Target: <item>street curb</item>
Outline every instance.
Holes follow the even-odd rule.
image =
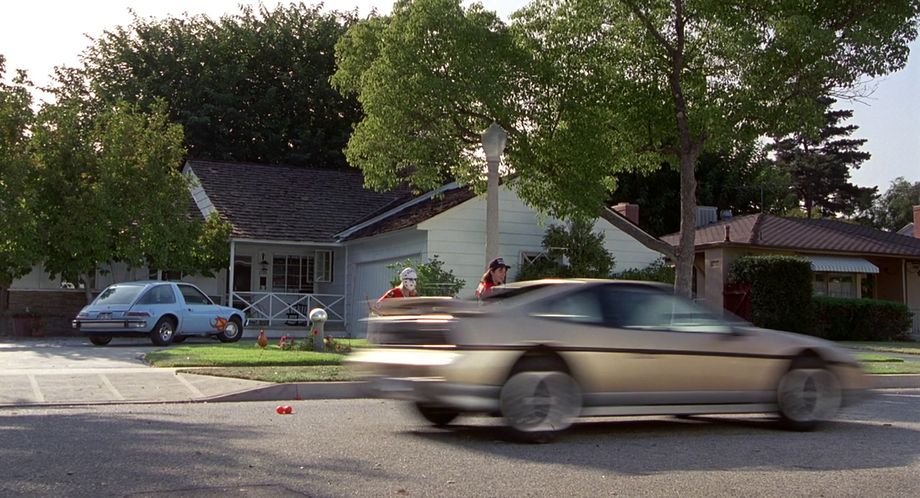
[[[373,397],[366,389],[367,382],[362,381],[338,381],[334,382],[308,382],[279,384],[263,387],[259,387],[228,394],[196,399],[199,402],[230,402],[253,401],[279,401],[368,398]],[[897,389],[902,388],[913,389],[920,388],[920,374],[910,375],[869,375],[872,382],[872,389]]]
[[[196,399],[197,402],[229,402],[252,401],[284,401],[334,399],[351,399],[369,397],[366,390],[366,383],[362,381],[335,381],[331,382],[308,382],[279,384],[243,390],[237,392]]]

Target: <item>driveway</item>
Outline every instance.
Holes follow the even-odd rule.
[[[2,338],[0,342],[0,406],[113,403],[202,401],[220,396],[266,386],[261,382],[177,373],[173,368],[152,368],[144,363],[143,358],[149,352],[163,349],[154,346],[146,339],[120,339],[105,347],[96,347],[83,338],[16,339]]]

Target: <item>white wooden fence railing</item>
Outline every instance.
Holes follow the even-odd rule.
[[[291,326],[306,326],[309,321],[309,311],[315,308],[321,308],[325,310],[328,316],[327,323],[344,323],[345,309],[344,295],[326,294],[281,293],[277,292],[232,292],[231,297],[231,306],[241,309],[245,313],[247,325],[262,325],[271,327],[283,324]]]

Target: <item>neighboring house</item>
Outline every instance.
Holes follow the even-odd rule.
[[[212,278],[185,276],[181,279],[196,284],[216,300],[246,310],[250,327],[305,326],[310,308],[322,307],[329,313],[328,329],[362,337],[369,304],[387,290],[394,272],[386,266],[409,258],[423,262],[437,256],[454,275],[466,281],[460,296],[471,296],[485,268],[485,199],[455,184],[415,197],[406,188],[380,194],[365,188],[362,174],[356,170],[328,170],[274,165],[189,161],[182,170],[194,180],[192,196],[202,216],[215,212],[233,225],[229,250],[231,265]],[[614,255],[617,271],[645,267],[663,255],[671,256],[671,247],[637,228],[637,206],[621,205],[616,208],[605,208],[595,223],[595,230],[605,234],[605,247]],[[512,265],[508,279],[513,280],[522,261],[539,256],[545,228],[559,220],[539,216],[503,184],[500,191],[499,255]],[[52,281],[38,268],[11,286],[11,309],[22,309],[31,302],[38,308],[65,297],[72,308],[84,295],[84,291],[62,289],[60,280]],[[97,275],[92,290],[98,291],[113,282],[151,278],[146,269],[129,269],[116,265]]]
[[[916,230],[908,236],[835,220],[780,217],[764,214],[735,217],[698,228],[695,234],[694,284],[697,297],[717,308],[723,308],[725,287],[731,264],[741,256],[773,254],[800,256],[810,260],[814,275],[813,287],[816,295],[858,298],[865,297],[905,303],[914,314],[913,334],[920,337],[920,232]],[[679,233],[661,237],[666,242],[675,246],[679,243]],[[914,207],[915,226],[920,226],[920,209]]]

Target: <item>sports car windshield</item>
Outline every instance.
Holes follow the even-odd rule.
[[[143,288],[141,285],[117,285],[106,288],[95,300],[93,304],[102,305],[126,305],[132,303]]]

